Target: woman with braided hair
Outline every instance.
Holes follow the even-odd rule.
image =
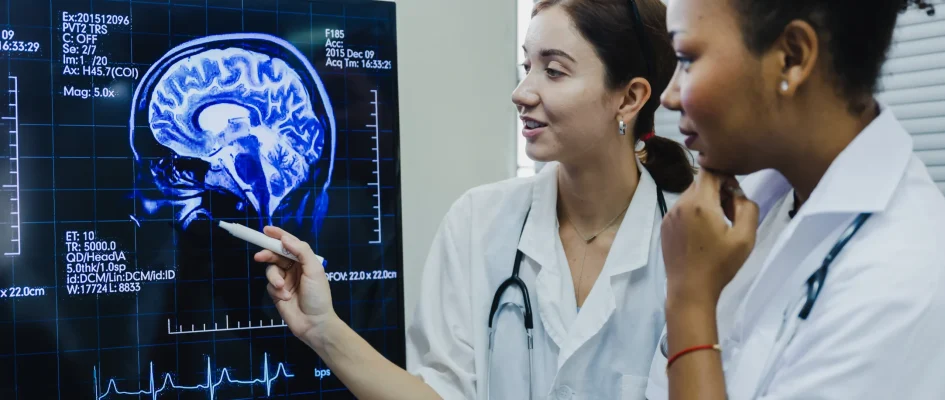
[[[899,14],[912,5],[934,14],[934,8],[922,1],[860,0],[668,0],[667,25],[678,60],[676,72],[662,98],[663,106],[681,112],[680,128],[690,149],[697,151],[701,169],[693,185],[683,193],[663,221],[661,234],[667,277],[666,328],[651,369],[647,392],[648,400],[779,399],[945,399],[945,240],[945,198],[913,151],[912,139],[889,107],[876,100],[874,93]],[[734,176],[748,175],[741,183]]]

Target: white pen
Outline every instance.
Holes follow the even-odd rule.
[[[220,221],[219,226],[234,236],[269,250],[277,254],[285,257],[294,261],[300,261],[297,257],[284,248],[280,240],[268,236],[261,232],[249,228],[240,224]],[[316,255],[317,258],[321,259],[321,257]]]

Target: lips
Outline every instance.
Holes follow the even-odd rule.
[[[540,134],[547,125],[547,123],[528,117],[522,117],[521,119],[523,123],[523,135],[527,138],[532,138]]]
[[[686,147],[691,149],[693,144],[698,137],[698,133],[694,131],[681,127],[679,127],[680,133],[686,136],[684,143]]]

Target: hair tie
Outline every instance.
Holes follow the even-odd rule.
[[[653,130],[642,135],[639,140],[642,141],[646,141],[654,137],[655,136],[655,132]]]

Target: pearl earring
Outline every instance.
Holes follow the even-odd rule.
[[[624,121],[620,120],[618,124],[618,130],[620,135],[626,135],[626,125]]]
[[[789,85],[788,81],[784,80],[783,80],[780,87],[781,91],[785,92],[789,89]]]

